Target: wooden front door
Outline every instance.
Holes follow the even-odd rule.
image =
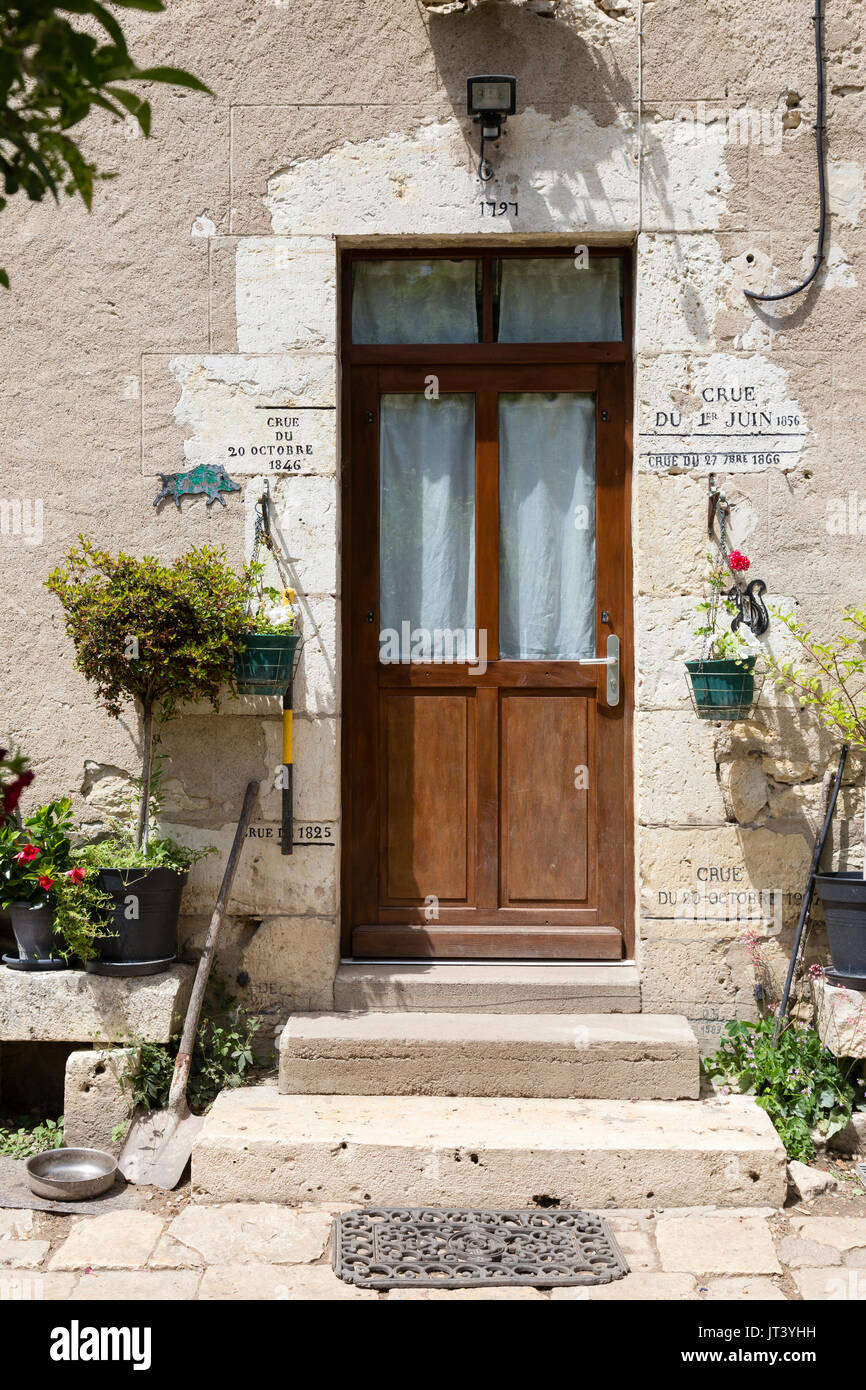
[[[452,360],[472,351],[426,352],[429,361],[353,362],[349,376],[350,457],[344,494],[344,950],[357,958],[619,959],[631,949],[631,601],[626,432],[629,390],[625,362],[544,361],[544,348],[533,344],[524,361]]]

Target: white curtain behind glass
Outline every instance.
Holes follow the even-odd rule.
[[[380,406],[380,627],[401,634],[401,659],[411,657],[402,638],[404,624],[427,633],[441,659],[444,631],[464,634],[467,655],[474,655],[475,597],[475,396],[447,393],[432,401],[421,395],[384,394]]]
[[[510,342],[622,341],[621,298],[621,260],[613,257],[591,258],[588,268],[578,269],[571,258],[503,258],[501,286],[498,341]]]
[[[595,654],[595,396],[571,393],[522,393],[500,395],[499,505],[500,553],[500,657],[525,660],[572,659]]]
[[[476,260],[453,261],[437,260],[425,262],[406,259],[360,261],[355,263],[353,275],[352,326],[353,342],[358,344],[473,343],[479,341],[476,305]]]

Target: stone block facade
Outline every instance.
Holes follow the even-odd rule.
[[[631,246],[636,290],[634,476],[636,937],[645,1011],[686,1013],[709,1046],[724,1020],[754,1012],[754,979],[743,931],[758,933],[768,960],[783,962],[808,867],[823,775],[833,760],[832,742],[768,686],[748,723],[699,723],[689,706],[682,661],[694,654],[711,467],[733,505],[732,540],[746,548],[772,602],[829,636],[840,604],[861,600],[866,520],[866,416],[862,401],[866,203],[863,67],[856,0],[828,0],[825,43],[829,191],[828,256],[812,292],[776,306],[754,306],[743,290],[789,287],[809,269],[816,239],[815,79],[811,17],[801,0],[776,0],[769,43],[765,10],[734,0],[708,8],[674,0],[568,0],[519,4],[339,0],[323,8],[284,0],[173,0],[165,16],[123,15],[136,55],[192,68],[215,95],[157,93],[152,139],[100,116],[87,129],[88,148],[119,177],[98,187],[93,212],[13,201],[1,215],[12,290],[4,296],[3,498],[45,499],[39,543],[4,524],[3,729],[35,757],[39,797],[70,790],[86,823],[102,824],[135,776],[137,729],[105,717],[73,663],[59,612],[41,582],[80,530],[106,545],[171,557],[192,543],[218,542],[238,565],[251,549],[255,503],[267,476],[301,604],[306,647],[296,688],[296,820],[322,826],[327,840],[282,857],[277,843],[279,720],[275,703],[244,696],[217,715],[195,708],[166,729],[165,821],[183,841],[227,849],[246,778],[264,781],[256,825],[236,882],[222,955],[241,996],[278,1026],[290,1010],[329,1008],[339,952],[340,760],[340,259],[346,247],[478,243]],[[491,70],[518,74],[520,103],[499,152],[494,186],[515,210],[495,219],[482,216],[475,129],[465,115],[465,77]],[[197,500],[154,512],[158,475],[203,462],[224,464],[244,487],[224,510]],[[694,432],[706,410],[761,412],[761,443],[702,457],[670,443],[669,434]],[[314,449],[290,477],[271,467],[275,431],[258,405],[279,398],[309,409]],[[211,857],[194,868],[184,900],[183,940],[199,941],[219,883],[220,863]],[[854,865],[863,790],[853,772],[841,802],[832,853]],[[766,637],[773,651],[788,651],[778,622]]]

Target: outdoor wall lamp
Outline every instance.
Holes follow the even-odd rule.
[[[512,76],[492,75],[470,76],[467,81],[467,109],[475,124],[480,125],[480,160],[478,171],[480,179],[486,182],[492,178],[494,171],[490,163],[485,157],[485,143],[498,141],[502,134],[502,128],[508,116],[514,114],[516,107],[516,78]]]

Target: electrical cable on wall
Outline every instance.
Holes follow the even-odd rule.
[[[819,194],[819,215],[818,242],[812,268],[807,277],[795,287],[779,293],[758,293],[747,289],[743,292],[751,301],[770,302],[784,300],[802,292],[813,282],[824,259],[824,249],[827,208],[824,142],[824,116],[825,94],[822,49],[822,0],[815,0],[815,11],[814,18],[817,79],[817,106],[815,131]]]

